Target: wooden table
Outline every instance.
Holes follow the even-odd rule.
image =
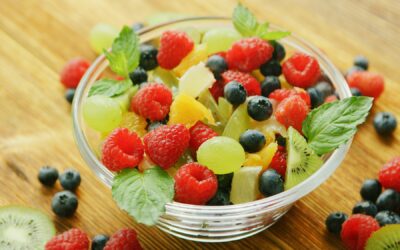
[[[353,205],[360,199],[358,191],[364,178],[373,178],[382,164],[400,152],[399,129],[391,139],[381,140],[374,131],[371,116],[357,135],[348,156],[342,165],[328,181],[301,201],[272,228],[248,239],[224,244],[201,244],[175,238],[157,229],[135,224],[131,218],[117,208],[112,200],[110,191],[98,180],[81,159],[73,138],[70,114],[70,106],[64,99],[64,89],[59,83],[59,72],[64,63],[72,57],[81,56],[94,60],[95,56],[88,44],[88,32],[97,22],[104,22],[119,26],[143,20],[148,16],[162,11],[177,12],[196,15],[230,15],[237,1],[224,0],[214,1],[190,0],[171,1],[151,0],[147,1],[133,0],[115,1],[79,0],[0,0],[0,200],[0,204],[24,204],[42,209],[52,217],[59,233],[74,226],[85,230],[91,237],[100,233],[111,234],[121,227],[133,227],[138,231],[142,245],[147,249],[252,249],[293,249],[334,249],[343,247],[338,239],[325,231],[324,221],[329,212],[338,210],[350,213]],[[245,4],[261,17],[297,33],[322,49],[340,69],[351,67],[353,57],[358,54],[366,55],[371,61],[371,70],[382,73],[386,80],[386,90],[374,108],[373,113],[384,110],[400,115],[400,100],[396,94],[400,92],[400,85],[396,82],[400,77],[399,65],[400,59],[400,2],[396,0],[377,1],[371,0],[337,0],[333,1],[305,0],[283,0],[279,1],[247,0]],[[77,192],[80,203],[76,215],[70,219],[60,219],[54,216],[50,208],[50,202],[53,194],[61,189],[58,183],[55,189],[43,189],[37,179],[38,168],[46,164],[56,166],[61,170],[71,167],[78,169],[84,181]]]

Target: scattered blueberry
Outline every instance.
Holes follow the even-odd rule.
[[[262,94],[264,97],[268,97],[270,93],[272,93],[274,90],[279,89],[281,88],[281,84],[279,78],[275,76],[266,76],[264,80],[263,80],[261,84]]]
[[[380,211],[380,212],[376,214],[375,218],[381,227],[386,225],[389,224],[400,224],[400,216],[392,211],[384,210],[385,211]]]
[[[218,189],[216,193],[207,203],[207,205],[217,206],[222,205],[230,205],[229,192],[228,192],[224,190]]]
[[[311,102],[311,107],[314,108],[315,108],[323,104],[324,100],[323,93],[321,92],[316,88],[310,88],[308,89],[307,90],[308,95],[309,94]]]
[[[138,23],[134,23],[132,26],[132,29],[136,32],[137,32],[144,28],[144,24],[140,22],[136,22]]]
[[[373,202],[369,201],[360,201],[362,202],[358,202],[353,208],[352,213],[355,214],[364,214],[369,215],[373,217],[377,214],[378,211],[376,206]]]
[[[261,96],[254,96],[256,97],[252,97],[248,103],[247,110],[250,117],[257,121],[262,121],[267,119],[271,116],[273,112],[273,108],[272,104],[268,98]]]
[[[362,96],[362,95],[361,91],[357,88],[350,88],[350,89],[352,96]]]
[[[142,68],[138,67],[135,70],[129,74],[129,76],[133,84],[136,85],[140,84],[144,82],[147,82],[148,78],[147,72]]]
[[[140,46],[140,61],[139,66],[145,70],[147,71],[155,69],[158,65],[157,57],[158,51],[155,47],[151,45],[146,44]]]
[[[381,135],[386,136],[392,134],[395,129],[396,129],[397,125],[397,120],[395,116],[391,113],[387,112],[381,112],[376,114],[373,121],[374,127],[377,133]]]
[[[271,60],[265,63],[260,66],[260,72],[265,76],[280,76],[282,73],[282,68],[279,62],[280,61],[273,60]]]
[[[70,88],[66,90],[65,93],[65,98],[70,104],[71,102],[72,104],[73,100],[75,93],[75,89],[72,89]]]
[[[48,166],[43,166],[39,171],[38,178],[41,183],[46,186],[53,186],[57,180],[59,175],[58,170],[52,167]]]
[[[316,89],[322,93],[324,99],[329,96],[333,94],[334,93],[334,89],[332,85],[328,82],[326,81],[320,81],[315,85],[315,89]]]
[[[106,235],[100,234],[95,236],[92,241],[91,250],[103,250],[105,246],[109,239],[110,238]]]
[[[160,122],[155,121],[157,122],[153,122],[149,124],[147,128],[148,132],[149,132],[165,124],[162,123]]]
[[[250,153],[254,153],[260,151],[264,146],[266,142],[265,136],[260,132],[256,130],[248,130],[246,131],[240,135],[239,141],[240,143],[243,147],[246,152]]]
[[[73,191],[79,186],[81,182],[81,178],[79,172],[75,170],[71,169],[69,169],[62,173],[59,177],[60,182],[62,187],[67,190]]]
[[[63,191],[56,193],[53,198],[51,204],[53,212],[57,215],[61,217],[67,217],[72,216],[75,212],[78,206],[78,200],[76,195],[69,191]]]
[[[345,74],[346,77],[351,75],[353,73],[359,71],[366,71],[362,68],[357,66],[353,66],[347,70]]]
[[[276,171],[272,169],[269,169],[262,173],[260,177],[259,182],[259,191],[265,196],[272,196],[281,192],[283,192],[284,188],[284,183],[282,177]]]
[[[279,134],[277,135],[276,136],[276,140],[278,145],[284,147],[286,146],[286,138],[282,136]]]
[[[368,179],[363,182],[360,192],[361,196],[364,200],[372,201],[370,202],[375,202],[382,191],[382,187],[378,180],[374,179]]]
[[[239,82],[235,81],[230,81],[224,88],[224,95],[227,100],[232,104],[234,105],[238,105],[244,103],[246,99],[247,93],[244,87]]]
[[[341,212],[336,212],[329,214],[329,215],[326,219],[325,223],[328,231],[335,234],[340,234],[342,228],[342,224],[348,219],[348,217],[345,213]]]
[[[275,41],[273,44],[274,47],[273,56],[272,58],[280,62],[281,61],[283,60],[286,54],[284,46],[283,46],[278,42]]]
[[[400,208],[400,193],[399,193],[392,189],[386,189],[385,191],[380,194],[376,202],[377,208],[378,206],[378,211],[388,210],[391,211],[395,212],[399,212]]]
[[[212,71],[215,78],[216,80],[221,79],[221,73],[222,73],[228,69],[228,66],[224,58],[218,55],[214,55],[210,57],[209,57],[206,63],[206,66]]]
[[[359,55],[354,58],[354,66],[360,67],[361,68],[365,70],[368,70],[369,64],[368,60],[365,56]]]
[[[231,185],[233,176],[233,173],[228,173],[230,174],[223,174],[217,175],[218,185],[218,189],[220,189],[229,193],[231,189]]]

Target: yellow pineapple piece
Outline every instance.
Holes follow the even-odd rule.
[[[173,69],[173,71],[177,77],[181,77],[189,68],[207,59],[207,45],[205,44],[198,44],[200,45],[196,45],[194,49],[182,60],[178,66]]]
[[[141,137],[145,135],[147,131],[146,130],[147,123],[145,119],[142,117],[133,112],[127,112],[123,114],[122,120],[119,126],[120,127],[127,128],[131,131],[136,133]]]
[[[268,167],[272,160],[272,159],[276,152],[278,148],[278,146],[276,142],[271,143],[265,147],[259,152],[258,153],[260,156],[262,160],[262,167],[263,167],[262,171],[265,171]]]
[[[259,70],[254,70],[253,72],[252,70],[252,75],[260,82],[262,82],[263,81],[265,77],[263,76]]]
[[[262,166],[262,161],[261,156],[255,153],[250,153],[246,155],[245,163],[244,161],[243,166]]]

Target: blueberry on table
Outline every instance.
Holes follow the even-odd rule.
[[[133,84],[136,85],[146,82],[147,82],[148,78],[147,72],[143,68],[137,67],[134,71],[129,74],[129,76]]]
[[[373,202],[375,202],[382,191],[382,187],[380,183],[377,179],[368,179],[364,181],[360,190],[361,198],[362,196],[363,200],[367,200]]]
[[[254,153],[259,151],[263,148],[266,143],[266,140],[264,134],[256,130],[248,130],[246,131],[240,135],[239,141],[242,146],[246,152],[250,153]]]
[[[385,211],[380,211],[380,212],[376,214],[375,218],[381,227],[390,224],[400,224],[400,216],[392,211],[384,210]]]
[[[272,58],[275,60],[279,61],[279,62],[283,60],[286,54],[286,52],[284,46],[280,43],[275,41],[273,44],[274,49]]]
[[[140,46],[140,59],[139,66],[142,68],[147,71],[155,69],[158,65],[157,57],[158,51],[155,47],[151,45],[146,44]]]
[[[373,202],[369,201],[360,201],[362,202],[358,202],[353,208],[352,213],[355,214],[363,214],[368,215],[373,217],[377,214],[378,210],[376,206]]]
[[[62,173],[59,177],[60,182],[62,187],[67,190],[73,191],[80,185],[81,179],[79,172],[75,170],[71,169],[69,169]]]
[[[259,178],[259,191],[265,196],[272,196],[279,193],[283,192],[284,188],[284,183],[282,177],[276,171],[272,169],[268,169],[264,173],[263,172]]]
[[[336,212],[329,214],[325,222],[327,230],[331,233],[338,234],[340,234],[342,228],[342,224],[348,219],[348,215],[342,212]]]
[[[39,171],[38,178],[41,183],[46,186],[50,186],[48,187],[54,186],[54,185],[57,180],[59,175],[58,170],[52,167],[48,166],[43,166]]]
[[[218,55],[211,55],[213,56],[209,57],[206,63],[206,66],[210,69],[214,76],[217,80],[221,79],[221,73],[222,73],[228,69],[228,66],[224,58]]]
[[[69,191],[62,191],[57,193],[56,193],[53,198],[51,204],[53,212],[57,215],[61,217],[67,217],[72,216],[75,212],[78,206],[78,201],[77,196],[73,193]]]
[[[207,203],[207,205],[216,206],[226,205],[230,205],[229,192],[221,189],[218,189],[216,193]]]
[[[365,70],[368,70],[369,64],[368,60],[365,56],[359,55],[354,58],[354,63],[353,61],[354,66],[356,66],[361,68]]]
[[[270,93],[272,93],[274,90],[279,89],[281,88],[281,84],[279,78],[275,76],[266,76],[264,80],[262,81],[261,86],[262,95],[265,97],[268,97]]]
[[[246,89],[243,86],[243,85],[236,81],[230,81],[224,88],[224,95],[227,100],[232,104],[234,105],[238,105],[244,103],[246,99],[247,93]]]
[[[396,129],[397,125],[397,120],[395,116],[391,113],[387,112],[381,112],[377,114],[376,114],[373,121],[374,127],[377,133],[381,135],[386,136],[392,134],[395,129]]]
[[[92,241],[91,250],[103,250],[105,246],[109,239],[109,236],[101,234],[97,235],[92,239]]]
[[[323,104],[324,100],[324,97],[322,92],[321,92],[316,88],[310,88],[308,89],[307,90],[308,95],[309,94],[311,102],[311,106],[312,108],[316,108],[322,104]]]
[[[397,213],[400,212],[400,193],[392,189],[386,189],[385,191],[380,194],[376,202],[377,208],[378,206],[378,211],[389,210]]]
[[[145,26],[144,24],[140,22],[137,22],[132,25],[132,29],[136,32],[137,32],[144,28]]]
[[[271,116],[273,112],[273,108],[272,104],[268,98],[261,96],[256,96],[251,98],[248,104],[247,109],[248,113],[250,117],[257,121],[263,121],[271,117]]]
[[[282,68],[278,60],[271,60],[265,63],[260,66],[260,72],[265,76],[280,76],[282,73]]]
[[[70,103],[74,102],[73,101],[73,100],[75,93],[75,89],[70,88],[65,91],[65,95],[64,95],[66,100]]]

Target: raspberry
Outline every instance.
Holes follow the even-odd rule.
[[[216,192],[218,187],[218,183],[217,178],[213,172],[207,168],[197,163],[188,163],[179,168],[174,177],[175,181],[175,201],[190,204],[199,205],[203,205],[209,200],[213,197]]]
[[[309,55],[302,53],[297,52],[284,62],[282,66],[282,71],[288,83],[295,86],[305,88],[312,86],[318,79],[320,77],[321,73],[320,67],[317,60],[313,57]]]
[[[203,143],[209,139],[218,135],[216,132],[206,125],[200,121],[198,121],[195,125],[191,127],[189,131],[190,135],[189,148],[195,152],[196,152],[201,145]]]
[[[110,237],[110,238],[107,242],[104,248],[104,250],[135,250],[141,250],[143,249],[140,244],[137,238],[137,234],[135,230],[131,229],[120,229]]]
[[[372,97],[377,98],[381,95],[384,89],[384,80],[382,76],[378,74],[366,71],[358,71],[360,72],[355,72],[347,76],[347,81],[350,87],[352,88],[356,88],[361,91],[363,95]]]
[[[335,95],[330,95],[326,97],[324,102],[327,103],[333,102],[338,100],[337,96]]]
[[[227,51],[226,55],[226,59],[230,69],[239,70],[245,72],[250,72],[261,67],[259,66],[272,58],[274,47],[266,41],[260,38],[255,37],[249,38],[242,39],[234,43],[231,48]]]
[[[152,161],[164,169],[167,169],[177,162],[180,157],[189,145],[190,135],[189,131],[184,125],[180,124],[174,125],[167,125],[161,126],[150,132],[144,137],[144,143],[145,151]]]
[[[78,85],[82,77],[87,70],[90,66],[90,61],[87,60],[82,58],[77,58],[70,60],[64,67],[61,72],[60,76],[60,80],[63,85],[67,88],[76,88]]]
[[[278,121],[287,128],[291,126],[293,127],[301,133],[302,129],[302,123],[306,117],[309,111],[309,107],[303,99],[297,95],[293,95],[285,99],[280,103],[278,105],[275,112],[275,116]]]
[[[125,168],[134,168],[140,163],[143,158],[144,152],[144,148],[140,138],[136,133],[130,131],[126,128],[117,128],[108,136],[103,145],[102,152],[102,162],[109,170],[113,171],[117,171],[121,170]]]
[[[304,89],[298,88],[294,87],[296,88],[290,89],[278,89],[272,92],[268,97],[277,101],[280,102],[287,98],[288,97],[293,95],[297,95],[301,97],[307,104],[309,107],[311,104],[311,100],[309,95]]]
[[[285,177],[287,165],[287,154],[284,150],[284,147],[280,146],[279,145],[278,150],[273,157],[271,162],[269,166],[269,168],[273,169],[279,173],[284,179]]]
[[[342,225],[341,238],[345,245],[351,250],[363,250],[367,241],[371,234],[379,229],[379,225],[377,221],[373,217],[361,214],[357,214],[349,217],[349,219],[345,221]]]
[[[384,165],[382,169],[381,168],[378,175],[379,177],[379,181],[384,188],[389,189],[393,189],[397,191],[398,192],[400,192],[400,157],[396,157],[389,162]]]
[[[245,89],[246,89],[248,96],[257,95],[261,95],[261,87],[259,82],[252,75],[238,71],[232,70],[228,70],[221,74],[224,85],[234,80],[242,84]]]
[[[159,121],[164,119],[168,115],[172,101],[172,94],[168,87],[162,84],[147,84],[136,93],[131,102],[131,109],[136,113],[152,121]]]
[[[224,95],[224,84],[222,82],[218,81],[216,81],[209,90],[213,97],[214,97],[215,101],[218,101],[219,97],[223,97]]]
[[[157,56],[157,60],[160,67],[170,70],[178,66],[182,59],[192,51],[194,47],[193,41],[189,38],[185,32],[175,31],[167,31],[162,34],[160,40],[160,44],[159,51]]]
[[[62,234],[55,236],[49,241],[47,242],[45,246],[45,250],[88,250],[89,248],[89,239],[85,232],[79,229],[75,228],[74,228],[67,231]]]

